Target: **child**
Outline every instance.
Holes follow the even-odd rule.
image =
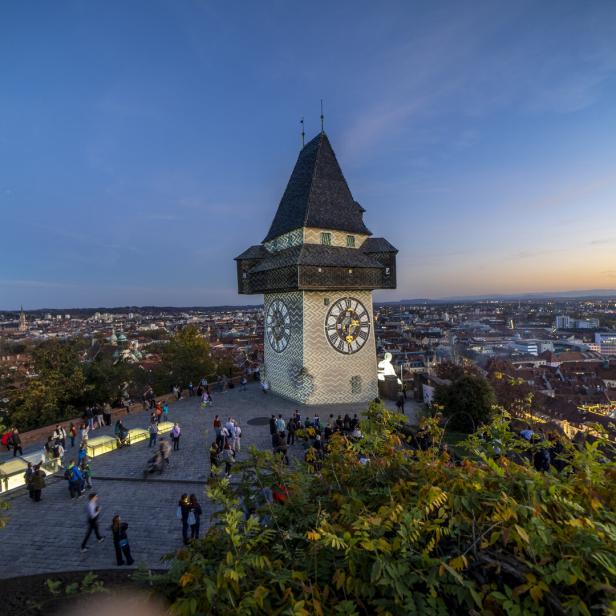
[[[92,489],[92,480],[91,482],[92,477],[91,468],[87,457],[82,460],[81,467],[81,472],[83,476],[87,489]]]
[[[71,447],[72,449],[75,445],[75,440],[77,433],[77,429],[73,422],[71,422],[69,428],[69,435],[71,443]]]

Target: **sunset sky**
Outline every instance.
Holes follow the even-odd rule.
[[[233,257],[264,238],[300,149],[300,117],[305,116],[308,139],[319,130],[319,99],[325,100],[325,127],[355,198],[366,208],[365,222],[375,235],[387,237],[398,249],[398,290],[376,293],[377,299],[616,288],[616,2],[335,2],[150,1],[62,1],[5,2],[0,5],[0,309],[134,305],[204,305],[258,303],[259,297],[237,296]]]

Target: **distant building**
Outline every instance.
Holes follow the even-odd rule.
[[[595,333],[595,344],[599,347],[601,355],[616,355],[616,332],[603,332],[601,333]]]
[[[594,329],[599,327],[599,319],[595,318],[591,318],[589,319],[583,319],[575,321],[575,327],[578,329]]]
[[[573,319],[566,315],[558,315],[555,319],[555,325],[557,329],[570,329],[573,325]]]

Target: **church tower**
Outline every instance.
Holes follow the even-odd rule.
[[[23,305],[22,307],[21,305],[20,312],[18,331],[21,332],[25,332],[28,330],[26,316],[23,309]]]
[[[364,209],[353,198],[326,134],[321,132],[301,150],[269,231],[262,243],[251,247],[236,258],[239,294],[264,293],[265,327],[264,358],[266,379],[274,393],[303,404],[319,404],[365,402],[377,396],[377,369],[372,299],[373,289],[396,289],[396,249],[384,238],[374,238],[363,222]]]

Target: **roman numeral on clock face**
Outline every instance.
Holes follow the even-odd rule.
[[[352,354],[361,350],[369,338],[370,328],[370,315],[365,306],[358,299],[351,297],[343,297],[332,304],[326,316],[324,326],[326,336],[331,346],[337,351],[343,354]]]

